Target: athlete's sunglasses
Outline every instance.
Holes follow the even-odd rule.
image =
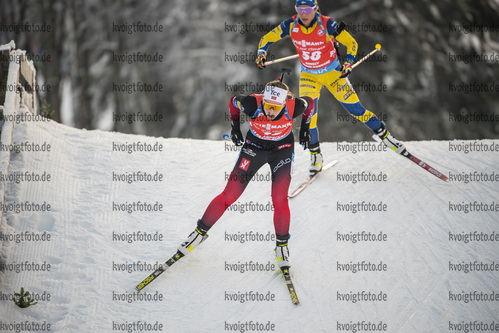
[[[315,9],[315,7],[311,7],[307,6],[308,7],[295,7],[297,13],[301,15],[306,14],[308,15],[313,13]]]
[[[269,110],[272,109],[277,112],[281,111],[284,108],[285,104],[276,104],[268,103],[265,101],[263,101],[264,108]]]

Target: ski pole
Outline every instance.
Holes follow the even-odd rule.
[[[265,63],[265,65],[270,65],[275,63],[279,63],[280,62],[285,61],[299,57],[298,53],[293,55],[281,58],[271,61]]]
[[[381,49],[381,45],[380,44],[376,44],[375,49],[358,61],[353,65],[352,64],[352,69],[359,65],[373,54]],[[269,65],[285,61],[299,57],[298,53],[293,55],[281,58],[271,61],[265,63],[265,65]]]
[[[352,69],[359,65],[360,64],[368,58],[373,54],[381,49],[381,45],[380,44],[376,44],[375,49],[355,63],[355,64],[352,65]]]

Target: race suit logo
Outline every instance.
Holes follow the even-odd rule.
[[[250,164],[250,161],[244,158],[243,158],[239,166],[239,168],[245,171],[247,171]]]
[[[290,158],[286,158],[288,159],[282,160],[280,161],[273,170],[274,173],[280,168],[283,166],[292,162],[292,159]]]

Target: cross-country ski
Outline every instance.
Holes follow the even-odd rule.
[[[295,197],[303,191],[317,178],[323,173],[335,165],[335,164],[339,162],[335,160],[325,165],[320,172],[314,173],[313,175],[309,175],[306,180],[302,183],[294,190],[290,193],[288,197],[290,198],[294,198]]]

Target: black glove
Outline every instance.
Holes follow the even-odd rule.
[[[310,132],[309,127],[308,125],[304,125],[302,124],[300,128],[299,141],[299,142],[304,148],[305,151],[309,146],[311,140],[311,136]]]
[[[231,139],[233,143],[237,146],[239,146],[243,145],[244,139],[241,131],[239,128],[235,128],[233,127],[231,131]]]

